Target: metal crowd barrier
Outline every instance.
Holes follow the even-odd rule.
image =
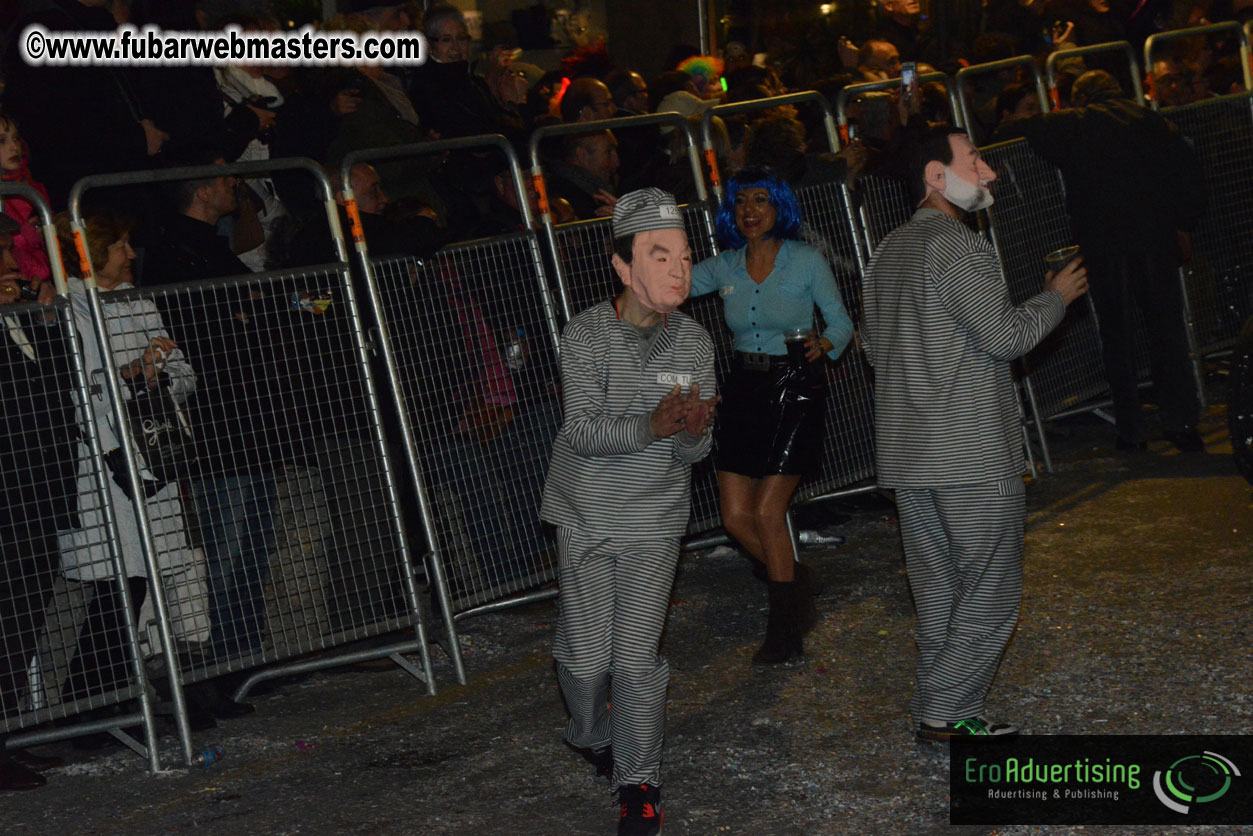
[[[848,108],[851,101],[867,93],[894,91],[900,90],[901,82],[899,78],[888,79],[851,84],[841,88],[833,105],[839,140],[843,145],[850,141],[849,131]],[[944,87],[948,100],[951,116],[954,124],[962,125],[964,115],[953,78],[943,72],[924,73],[917,77],[919,86],[938,83]]]
[[[992,187],[996,200],[987,211],[987,231],[996,247],[1015,303],[1038,293],[1043,284],[1045,254],[1073,242],[1061,173],[1034,153],[1023,139],[980,148],[984,158],[999,175]],[[1104,376],[1099,324],[1089,296],[1082,305],[1071,305],[1062,323],[1021,361],[1023,385],[1047,468],[1053,468],[1044,428],[1047,421],[1088,411],[1110,419],[1103,409],[1111,403],[1108,384]],[[965,68],[957,74],[964,107],[970,105],[966,93],[971,78],[1019,64],[1030,69],[1039,95],[1044,90],[1038,67],[1029,55]],[[1142,386],[1149,378],[1148,338],[1138,309],[1135,314],[1135,357]],[[1117,43],[1092,47],[1085,52],[1122,50]],[[1041,99],[1043,110],[1049,110],[1049,101]]]
[[[342,174],[355,247],[378,331],[388,379],[397,404],[403,444],[429,550],[428,554],[446,621],[552,596],[554,591],[530,592],[557,579],[554,550],[541,528],[539,508],[552,442],[561,424],[558,367],[559,330],[521,169],[511,146],[501,135],[486,135],[357,152],[344,159]],[[351,188],[351,166],[373,160],[473,150],[503,153],[510,170],[523,232],[450,246],[427,258],[371,258],[368,236]],[[459,652],[453,648],[460,681],[464,681]]]
[[[1239,37],[1246,92],[1211,98],[1182,106],[1161,108],[1159,112],[1177,125],[1201,159],[1209,196],[1206,210],[1192,234],[1194,259],[1181,270],[1186,302],[1190,309],[1194,350],[1203,357],[1226,351],[1234,344],[1245,321],[1253,314],[1253,97],[1248,33],[1232,22],[1155,34],[1145,44],[1145,60],[1151,74],[1153,55],[1164,43],[1200,35],[1231,33]]]
[[[815,91],[801,91],[780,96],[719,105],[704,112],[701,123],[701,137],[708,175],[715,205],[720,204],[724,194],[722,175],[718,168],[713,140],[712,118],[771,109],[788,105],[814,105],[820,109],[825,133],[829,150],[834,153],[839,150],[839,141],[833,113],[825,97]]]
[[[1154,87],[1154,78],[1153,74],[1154,56],[1161,46],[1170,42],[1205,36],[1229,34],[1235,36],[1239,42],[1239,53],[1245,90],[1253,92],[1253,53],[1250,48],[1250,42],[1253,37],[1253,26],[1247,24],[1242,28],[1238,22],[1229,21],[1151,34],[1145,42],[1144,47],[1145,72],[1151,93]],[[1153,108],[1159,109],[1155,96],[1153,96]]]
[[[6,332],[0,368],[5,390],[0,406],[6,428],[0,450],[4,474],[3,507],[0,511],[0,548],[4,565],[0,589],[0,734],[12,735],[8,744],[17,747],[108,731],[146,758],[151,772],[160,770],[151,694],[147,684],[113,508],[108,501],[111,479],[91,412],[96,385],[89,332],[81,334],[66,281],[50,209],[42,196],[24,184],[2,183],[0,199],[25,199],[37,213],[56,294],[53,307],[12,299],[0,309]],[[53,720],[67,721],[54,728],[38,726]],[[138,724],[142,744],[129,733]]]
[[[1053,109],[1060,108],[1060,95],[1056,81],[1058,62],[1091,55],[1102,55],[1116,53],[1126,60],[1125,68],[1132,87],[1133,99],[1143,107],[1146,103],[1141,77],[1141,70],[1133,48],[1127,41],[1114,41],[1062,50],[1056,50],[1050,53],[1046,61],[1045,71],[1049,98]],[[1119,70],[1124,69],[1120,62]]]
[[[914,210],[908,187],[902,180],[868,173],[858,178],[856,189],[848,195],[849,204],[855,207],[857,222],[854,226],[860,228],[866,260],[887,234],[910,218]],[[839,136],[847,143],[849,135],[848,103],[864,93],[900,89],[899,78],[848,85],[837,96],[835,105]],[[930,73],[919,76],[919,84],[940,83],[946,88],[953,124],[960,126],[965,125],[964,116],[952,77],[942,73]]]
[[[234,696],[237,700],[261,680],[373,658],[390,657],[435,692],[423,617],[386,446],[370,360],[329,182],[315,162],[295,159],[87,177],[74,185],[69,202],[105,384],[114,400],[114,419],[130,496],[153,495],[135,506],[180,740],[189,764],[193,754],[183,685],[238,671],[248,676]],[[83,194],[102,187],[254,175],[303,168],[317,179],[338,261],[306,268],[100,292],[84,241]],[[180,347],[163,361],[170,392],[197,440],[198,461],[175,465],[167,483],[156,482],[132,435],[139,418],[130,411],[141,392],[123,391],[119,369],[138,357],[151,338],[167,332]],[[207,637],[177,643],[171,591],[207,618]],[[416,637],[339,653],[325,651],[408,628]],[[190,571],[171,581],[166,569],[203,566],[204,582]],[[399,654],[418,651],[420,669]]]
[[[1049,111],[1049,98],[1044,81],[1034,57],[1029,55],[1020,55],[1012,58],[965,67],[958,71],[955,80],[956,94],[962,114],[961,126],[965,127],[975,145],[980,145],[983,139],[979,134],[979,123],[972,112],[971,92],[970,88],[972,79],[985,75],[1016,67],[1026,67],[1032,76],[1043,113]]]
[[[1181,269],[1186,299],[1190,307],[1195,351],[1203,357],[1230,350],[1239,336],[1243,324],[1253,313],[1253,109],[1253,94],[1245,92],[1161,110],[1162,114],[1176,124],[1200,158],[1209,195],[1207,207],[1192,234],[1194,258]]]
[[[872,253],[889,233],[909,219],[915,208],[911,199],[909,186],[903,179],[876,175],[865,175],[857,179],[856,190],[856,205],[865,248],[868,253]]]
[[[999,175],[992,185],[995,201],[987,211],[991,237],[999,255],[1013,302],[1019,303],[1039,292],[1043,283],[1045,255],[1073,242],[1069,218],[1057,170],[1034,153],[1025,140],[1020,139],[981,148],[982,157]],[[1053,467],[1044,431],[1044,422],[1069,415],[1101,408],[1110,403],[1110,391],[1104,372],[1101,343],[1095,312],[1089,299],[1070,306],[1060,325],[1022,359],[1022,379],[1048,469]]]
[[[591,219],[557,226],[550,206],[540,147],[545,140],[563,136],[656,126],[680,131],[686,142],[686,155],[697,193],[696,206],[703,205],[707,197],[694,134],[686,118],[674,111],[640,116],[624,117],[581,123],[545,125],[533,131],[529,143],[532,179],[538,198],[538,208],[545,239],[554,258],[553,265],[555,288],[561,301],[563,318],[567,321],[589,306],[613,295],[616,280],[609,263],[611,244],[609,219]],[[699,260],[695,242],[690,241],[694,260]]]

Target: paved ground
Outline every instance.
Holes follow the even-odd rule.
[[[136,757],[122,750],[83,759],[65,743],[41,749],[79,759],[50,774],[46,789],[0,798],[0,832],[7,834],[324,833],[502,836],[612,833],[615,813],[607,786],[559,742],[565,717],[550,664],[554,605],[545,602],[463,623],[469,685],[456,686],[445,658],[437,652],[440,693],[432,698],[398,669],[340,671],[290,680],[255,698],[258,712],[198,738],[225,747],[227,758],[213,767],[150,777]],[[763,670],[748,664],[765,621],[765,592],[739,556],[723,550],[685,556],[664,647],[672,666],[665,780],[667,834],[960,834],[1179,833],[1180,828],[951,827],[947,824],[948,766],[945,750],[917,747],[904,718],[912,683],[914,622],[892,506],[879,499],[806,510],[812,525],[836,521],[848,544],[806,551],[823,582],[822,622],[808,642],[805,663]],[[1145,455],[1115,457],[1107,452],[1112,433],[1093,419],[1074,419],[1054,441],[1059,471],[1030,485],[1023,616],[992,692],[990,712],[1020,722],[1029,733],[1253,733],[1249,628],[1253,511],[1251,487],[1234,473],[1220,411],[1205,422],[1208,455],[1181,456],[1156,442]],[[1240,833],[1253,828],[1194,828],[1188,832]]]

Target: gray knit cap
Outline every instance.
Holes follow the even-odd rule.
[[[619,198],[615,205],[612,218],[613,236],[619,238],[630,236],[641,232],[666,229],[684,229],[684,223],[673,195],[661,189],[650,187],[633,191]]]

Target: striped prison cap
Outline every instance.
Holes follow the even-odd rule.
[[[666,229],[684,229],[684,224],[673,195],[661,189],[649,187],[627,193],[618,199],[613,210],[612,223],[614,238],[621,238],[648,231]]]

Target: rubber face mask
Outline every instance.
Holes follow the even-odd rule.
[[[681,229],[663,229],[636,233],[633,249],[633,261],[629,266],[616,259],[614,264],[624,285],[631,289],[640,304],[647,309],[663,314],[673,311],[687,299],[691,285],[691,255],[685,232]]]
[[[976,212],[987,208],[993,204],[993,196],[987,187],[970,182],[956,173],[949,166],[944,166],[945,184],[943,195],[949,202],[968,212]]]

